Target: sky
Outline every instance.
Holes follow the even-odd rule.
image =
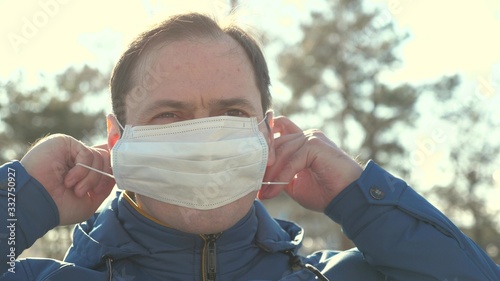
[[[112,67],[127,44],[140,31],[171,14],[190,11],[202,12],[220,16],[228,12],[228,0],[186,0],[182,1],[166,0],[131,0],[127,1],[111,0],[104,1],[96,0],[79,1],[73,0],[33,0],[16,1],[0,0],[0,81],[6,81],[20,74],[32,85],[39,83],[40,75],[60,73],[70,66],[88,64],[105,69]],[[397,83],[419,83],[437,79],[443,75],[461,74],[464,79],[463,87],[469,91],[469,95],[487,93],[494,98],[488,101],[489,105],[500,104],[500,40],[498,34],[500,27],[500,0],[455,1],[449,0],[432,1],[428,0],[365,0],[369,5],[377,5],[400,30],[409,32],[410,37],[401,49],[402,68],[383,75],[385,80]],[[300,37],[299,24],[308,19],[309,11],[324,9],[324,0],[241,0],[237,21],[258,33],[263,30],[287,42],[296,42]],[[435,163],[444,160],[439,148],[447,144],[436,142],[435,150],[425,158],[427,162],[417,167],[416,172],[419,177],[433,180],[440,175],[435,175]],[[287,98],[287,89],[276,81],[279,74],[273,58],[279,50],[265,50],[271,69],[271,75],[274,81],[273,94],[278,98]],[[433,126],[415,131],[414,153],[421,153],[419,144],[427,142],[440,127]],[[500,187],[500,168],[494,174]],[[101,106],[103,102],[88,103],[88,107]]]
[[[145,27],[163,18],[169,14],[193,10],[218,15],[227,13],[227,0],[192,0],[184,1],[164,0],[135,0],[125,1],[111,0],[105,1],[91,0],[87,1],[65,0],[12,1],[0,0],[0,49],[3,57],[0,69],[0,79],[7,79],[22,69],[27,77],[34,80],[39,72],[58,73],[71,64],[91,63],[97,65],[109,66],[114,63],[128,41]],[[500,28],[500,1],[494,0],[461,1],[443,0],[438,1],[424,0],[414,1],[406,0],[365,0],[378,5],[390,12],[391,18],[401,29],[410,31],[411,37],[402,51],[404,66],[397,74],[391,73],[391,79],[403,81],[421,81],[447,74],[461,72],[469,77],[489,76],[494,65],[500,63],[500,40],[495,36]],[[323,0],[275,0],[271,1],[255,0],[240,0],[240,18],[246,25],[271,32],[286,40],[297,40],[301,34],[296,29],[300,22],[307,19],[309,9],[320,9],[325,5]]]

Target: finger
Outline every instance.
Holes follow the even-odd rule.
[[[259,190],[258,189],[257,197],[258,199],[263,200],[270,199],[275,197],[280,194],[282,190],[286,188],[288,184],[286,183],[282,183],[284,184],[263,184]]]
[[[89,191],[88,194],[90,196],[91,200],[92,210],[96,210],[109,195],[113,189],[113,185],[111,184],[104,185],[100,184],[102,185]],[[104,181],[108,182],[111,180],[106,180]]]
[[[274,118],[274,122],[273,133],[278,133],[282,136],[285,135],[298,133],[302,133],[302,129],[299,127],[289,119],[288,118],[283,116],[279,116],[279,117]]]
[[[336,151],[336,145],[327,139],[321,131],[315,130],[309,130],[304,132],[290,135],[286,135],[275,139],[274,144],[274,148],[276,156],[276,160],[274,164],[267,169],[264,179],[266,181],[285,181],[290,183],[284,187],[289,187],[297,183],[296,179],[296,175],[303,171],[311,169],[318,170],[324,168],[314,162],[330,153],[334,157],[332,152]],[[270,191],[277,188],[267,188]],[[325,150],[326,146],[329,149]]]
[[[303,150],[308,148],[306,144],[308,140],[304,134],[300,133],[301,134],[295,134],[282,136],[276,139],[275,140],[274,148],[276,156],[276,161],[267,172],[269,172],[268,176],[274,177],[268,181],[278,181],[278,178],[274,176],[281,174],[280,168],[281,169],[285,167],[293,160],[298,157],[297,154]],[[276,174],[270,172],[275,170]],[[286,179],[282,179],[281,181]]]
[[[279,145],[275,147],[276,155],[276,162],[271,166],[269,166],[264,177],[264,181],[289,182],[289,185],[263,185],[258,195],[260,199],[267,199],[275,197],[284,189],[294,184],[295,175],[308,167],[308,152],[304,145],[306,141],[303,134],[297,134],[280,137]]]
[[[91,191],[98,195],[103,195],[106,197],[109,195],[115,184],[115,181],[112,179],[102,175],[98,185],[91,189]]]
[[[109,147],[107,143],[103,143],[105,144],[101,144],[92,146],[93,148],[98,149],[102,149],[108,151],[109,151]]]
[[[298,138],[304,138],[305,135],[302,131],[299,133],[292,134],[282,135],[274,139],[273,148],[276,149],[280,148],[283,145]]]
[[[284,188],[279,187],[271,185],[265,185],[258,190],[257,194],[257,198],[260,200],[264,200],[271,199],[279,195]]]
[[[101,194],[105,193],[106,195],[105,196],[109,195],[115,183],[114,179],[110,177],[102,175],[99,181],[96,186],[97,187],[93,189],[96,193],[97,194]],[[112,169],[110,163],[110,158],[109,151],[100,150],[98,151],[103,162],[101,171],[105,172],[109,174],[112,174]]]
[[[266,175],[265,181],[275,181],[277,180],[276,176],[280,173],[280,169],[281,169],[290,161],[293,154],[303,145],[304,141],[301,136],[289,135],[288,140],[284,141],[280,140],[279,144],[275,145],[274,147],[276,158],[275,163],[266,170]],[[282,180],[287,180],[286,178]]]
[[[109,174],[113,174],[111,164],[111,159],[110,152],[107,148],[107,144],[105,149],[97,149],[98,153],[99,153],[101,158],[103,161],[103,169],[102,171],[107,173]]]
[[[74,187],[77,183],[81,181],[89,172],[89,170],[81,166],[77,166],[76,163],[81,163],[92,167],[93,157],[94,159],[91,149],[87,147],[82,143],[75,140],[73,140],[69,148],[70,155],[70,159],[67,164],[70,168],[66,177],[64,181],[64,185],[68,188]]]
[[[97,171],[101,171],[107,174],[112,174],[112,170],[110,162],[110,152],[106,149],[98,149],[94,147],[90,149],[93,155],[92,161],[93,160],[92,164],[88,165],[86,164],[87,167],[83,167],[87,170],[87,174],[82,178],[80,178],[78,182],[74,188],[76,195],[80,197],[86,195],[89,191],[93,191],[97,194],[109,194],[110,190],[111,190],[115,183],[114,179],[106,175],[101,174]],[[83,164],[83,163],[76,161],[79,163]]]
[[[86,175],[75,187],[75,192],[78,196],[82,196],[92,189],[99,185],[101,180],[104,176],[101,174],[92,170],[88,170]],[[100,155],[97,151],[93,151],[93,161],[89,166],[97,170],[103,170],[103,160]]]
[[[96,173],[82,166],[76,165],[76,163],[81,163],[85,165],[93,167],[96,169],[101,169],[102,164],[100,164],[100,157],[96,157],[95,154],[98,154],[96,150],[92,149],[77,141],[75,141],[70,151],[73,152],[72,162],[67,163],[73,167],[68,171],[67,180],[65,184],[67,188],[73,188],[75,193],[79,198],[86,194],[92,183],[92,179],[99,176],[95,175]],[[74,151],[77,151],[75,155]]]

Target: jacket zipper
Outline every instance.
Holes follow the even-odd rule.
[[[216,275],[216,241],[222,233],[218,233],[215,234],[200,235],[204,241],[204,244],[202,256],[202,281],[215,281]]]

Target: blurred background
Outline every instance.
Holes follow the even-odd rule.
[[[111,112],[108,81],[113,66],[129,41],[142,30],[174,13],[193,11],[206,13],[222,20],[229,15],[237,22],[260,38],[270,66],[275,112],[288,116],[304,129],[320,128],[342,148],[362,162],[372,159],[396,175],[402,177],[448,216],[499,263],[500,161],[500,40],[495,36],[500,28],[500,2],[495,0],[460,1],[360,0],[251,0],[175,1],[171,0],[99,1],[46,0],[32,1],[0,1],[0,49],[2,56],[0,67],[0,159],[4,162],[20,158],[37,139],[51,133],[66,133],[90,145],[105,142],[105,114]],[[339,227],[320,214],[306,211],[284,195],[265,203],[274,216],[297,222],[305,228],[304,255],[321,248],[346,249],[354,245],[343,236]],[[53,229],[22,255],[62,259],[71,241],[72,226]]]

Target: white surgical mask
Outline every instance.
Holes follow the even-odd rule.
[[[159,125],[133,126],[127,125],[121,137],[111,151],[111,161],[115,180],[119,189],[128,190],[164,202],[180,206],[203,210],[213,209],[233,202],[252,192],[260,189],[268,158],[268,146],[264,136],[260,133],[258,119],[227,116],[219,116]]]

